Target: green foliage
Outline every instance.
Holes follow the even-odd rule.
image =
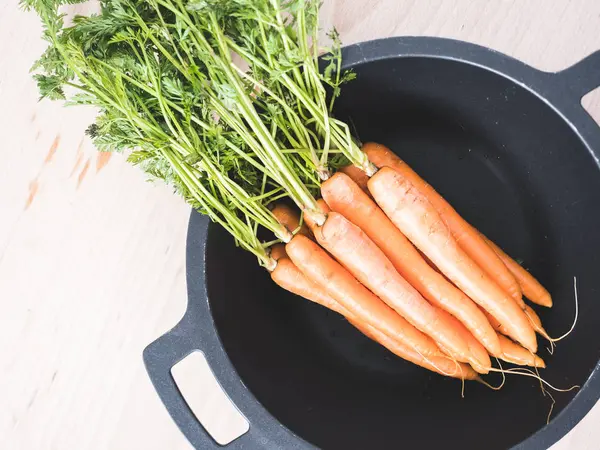
[[[65,83],[64,79],[56,75],[49,75],[37,74],[33,76],[36,81],[40,94],[40,98],[47,98],[53,100],[65,99],[64,91],[63,90],[63,86]]]
[[[337,33],[332,34],[333,46],[325,57],[326,68],[319,71],[317,38],[319,2],[312,0],[102,0],[100,15],[76,16],[71,26],[66,27],[58,8],[72,0],[22,0],[23,8],[37,11],[44,26],[44,37],[50,45],[33,67],[42,99],[67,99],[69,105],[94,105],[101,112],[86,132],[101,151],[130,152],[128,160],[146,172],[150,178],[163,180],[169,184],[193,206],[224,226],[242,246],[257,255],[262,263],[268,263],[264,247],[256,236],[258,227],[263,226],[281,236],[281,228],[267,208],[270,202],[287,195],[303,208],[316,208],[314,196],[318,191],[320,174],[325,177],[330,158],[342,154],[355,163],[362,155],[353,142],[345,124],[331,118],[330,113],[341,84],[351,79],[353,74],[342,74],[340,45]],[[232,55],[240,57],[249,68],[243,70],[232,61]]]

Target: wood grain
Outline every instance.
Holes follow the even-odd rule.
[[[158,400],[142,367],[141,352],[144,346],[175,324],[186,308],[184,250],[189,208],[165,187],[145,183],[143,175],[116,156],[97,155],[83,133],[94,113],[85,109],[63,109],[58,103],[38,102],[38,94],[28,72],[32,62],[44,49],[36,16],[19,11],[14,0],[0,3],[0,111],[2,163],[0,167],[0,428],[1,448],[36,450],[137,449],[154,450],[190,448]],[[557,71],[570,65],[600,47],[600,1],[586,0],[325,0],[322,13],[323,28],[336,25],[345,43],[396,35],[429,35],[456,38],[484,45],[508,54],[544,70]],[[600,420],[600,405],[553,449],[597,449],[600,433],[594,425]],[[583,101],[593,117],[600,118],[600,97],[594,92]],[[198,380],[198,373],[187,373],[187,382]]]

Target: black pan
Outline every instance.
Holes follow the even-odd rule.
[[[170,368],[193,351],[202,351],[220,384],[250,423],[250,430],[225,448],[230,449],[386,449],[390,448],[540,449],[549,447],[577,424],[599,398],[600,318],[600,129],[581,106],[581,97],[600,84],[600,51],[560,73],[544,73],[494,51],[466,43],[437,38],[409,37],[372,41],[344,48],[344,66],[356,70],[357,79],[345,86],[335,114],[352,122],[361,141],[375,140],[392,148],[448,199],[464,217],[518,259],[551,291],[556,305],[550,310],[538,310],[550,334],[557,335],[568,329],[574,316],[573,279],[577,277],[581,317],[574,332],[559,345],[553,357],[540,350],[549,367],[542,374],[550,382],[561,387],[582,384],[580,391],[557,394],[552,422],[545,424],[550,402],[533,379],[511,377],[499,393],[470,382],[462,399],[459,382],[438,376],[398,359],[357,332],[340,317],[277,288],[251,256],[236,248],[226,233],[195,212],[190,218],[187,252],[188,310],[179,325],[146,348],[143,356],[152,381],[169,412],[193,446],[201,450],[219,448],[194,417],[171,377]]]

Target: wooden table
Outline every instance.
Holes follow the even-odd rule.
[[[98,155],[83,134],[94,112],[80,108],[63,109],[58,103],[38,102],[38,94],[27,70],[44,48],[36,16],[19,11],[15,1],[3,1],[0,6],[0,127],[1,131],[0,204],[0,446],[7,449],[54,450],[118,449],[173,450],[191,448],[161,405],[143,369],[141,353],[145,345],[174,325],[183,313],[186,301],[184,259],[185,237],[189,208],[166,187],[144,183],[144,176],[118,156]],[[491,47],[545,70],[560,70],[600,47],[600,2],[593,0],[326,0],[321,14],[324,28],[335,23],[345,43],[393,35],[430,35],[457,38]],[[600,405],[553,449],[598,449],[600,433],[595,425],[600,419]],[[204,415],[219,417],[216,394],[201,397]],[[188,370],[183,377],[187,384],[209,386],[209,376]],[[591,114],[600,117],[599,96],[592,94],[583,101]],[[217,426],[226,431],[232,425],[227,418]]]

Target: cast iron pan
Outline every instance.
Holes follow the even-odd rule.
[[[359,334],[340,317],[277,288],[251,256],[237,249],[226,233],[195,212],[190,219],[187,246],[188,309],[179,325],[147,347],[143,357],[152,382],[174,420],[196,449],[219,448],[194,417],[173,380],[170,368],[193,351],[202,351],[220,384],[251,425],[248,432],[228,445],[227,449],[340,449],[437,448],[540,449],[549,447],[574,427],[599,399],[600,259],[600,129],[581,106],[581,97],[600,84],[600,51],[560,73],[544,73],[489,49],[461,42],[437,38],[405,37],[372,41],[344,48],[344,65],[357,71],[357,80],[345,86],[335,113],[342,119],[351,120],[361,141],[375,140],[392,148],[448,199],[464,217],[521,261],[553,292],[554,309],[540,312],[549,333],[557,336],[569,328],[574,312],[573,277],[577,276],[581,315],[574,333],[560,343],[553,357],[547,355],[540,340],[541,353],[550,367],[542,372],[546,379],[557,386],[583,385],[578,392],[557,394],[552,422],[545,424],[551,400],[541,394],[536,380],[512,377],[499,393],[472,382],[466,386],[465,398],[460,397],[460,384],[403,362]]]

